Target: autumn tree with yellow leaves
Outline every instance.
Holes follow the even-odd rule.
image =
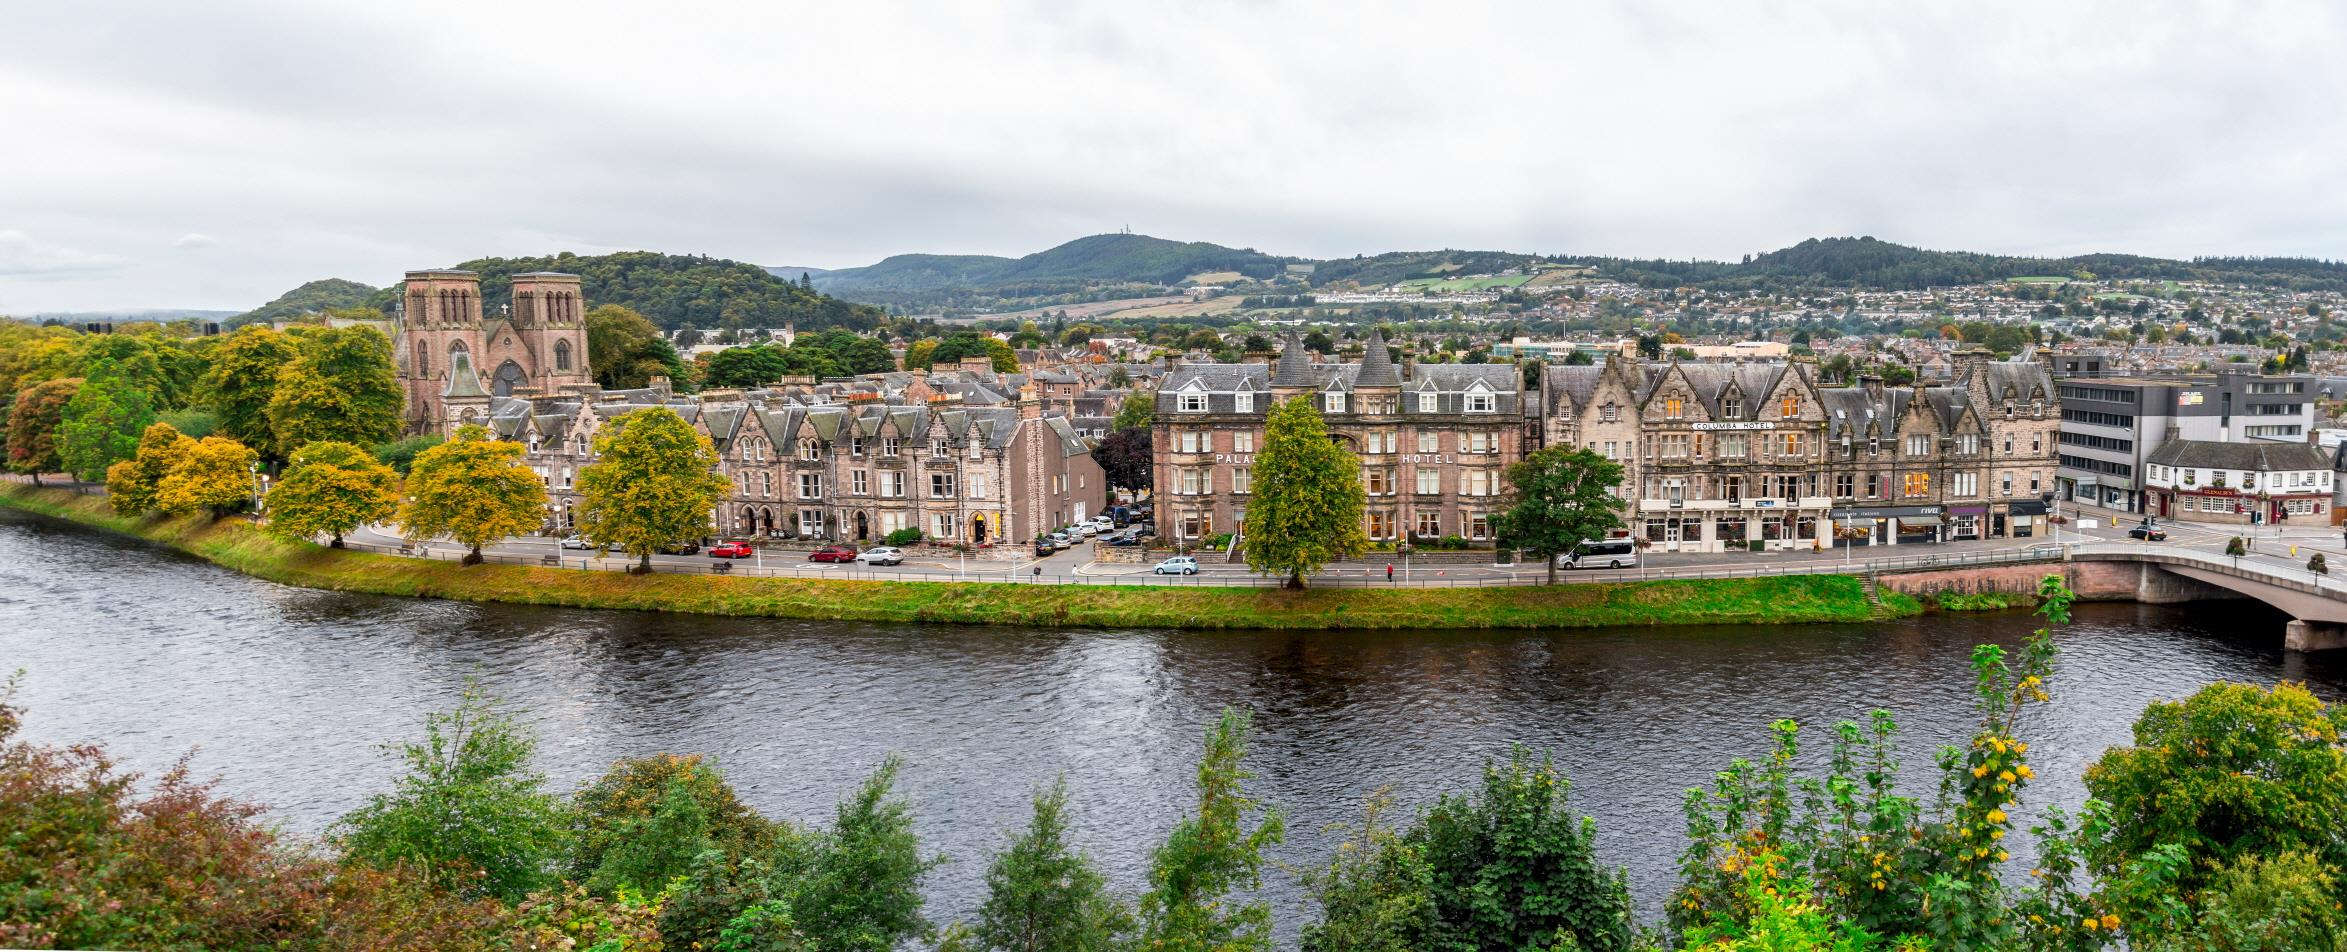
[[[216,517],[238,510],[249,504],[255,489],[254,467],[258,458],[254,450],[235,440],[222,437],[208,437],[184,448],[157,485],[156,500],[158,510],[175,514],[204,511]]]
[[[167,423],[158,422],[149,425],[143,433],[132,458],[119,461],[108,468],[106,478],[109,505],[118,514],[128,516],[138,515],[159,508],[159,494],[162,481],[197,442]]]
[[[418,454],[411,468],[406,488],[409,500],[396,516],[405,537],[413,541],[446,535],[469,547],[462,564],[480,564],[483,544],[532,531],[543,524],[546,499],[541,477],[521,462],[526,449],[518,443],[493,439],[485,428],[470,424],[458,429],[453,439]]]
[[[719,460],[711,442],[673,411],[660,406],[623,413],[602,427],[594,443],[596,462],[585,468],[579,480],[581,532],[601,544],[617,547],[639,558],[638,572],[651,572],[651,555],[665,547],[708,534],[713,508],[730,487],[730,480],[713,470]]]
[[[338,441],[312,442],[295,452],[282,479],[267,492],[268,531],[282,538],[307,540],[321,534],[330,536],[330,547],[342,548],[344,535],[359,527],[388,519],[396,513],[399,502],[397,473],[358,446]]]

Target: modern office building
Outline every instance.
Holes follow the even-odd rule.
[[[2062,499],[2133,512],[2147,511],[2146,467],[2156,450],[2173,439],[2218,443],[2307,443],[2314,427],[2314,378],[2303,374],[2269,375],[2248,371],[2169,377],[2070,377],[2060,380],[2059,491]]]

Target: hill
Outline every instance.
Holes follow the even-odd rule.
[[[1810,238],[1790,247],[1755,256],[1740,263],[1604,258],[1568,259],[1596,267],[1603,275],[1647,285],[1685,285],[1729,289],[1749,287],[1854,287],[1884,290],[1909,290],[1997,281],[2026,276],[2090,274],[2103,279],[2205,281],[2303,289],[2347,290],[2347,263],[2295,258],[2197,258],[2189,261],[2110,253],[2050,258],[1925,250],[1868,237]]]
[[[365,306],[376,293],[376,289],[359,282],[335,278],[310,281],[289,291],[258,308],[230,318],[226,323],[230,327],[292,319],[302,315],[334,309]]]
[[[851,303],[801,287],[758,266],[730,260],[639,251],[585,257],[568,252],[544,257],[475,259],[452,266],[481,274],[482,300],[492,304],[509,300],[512,275],[536,271],[555,271],[579,274],[588,305],[619,304],[640,312],[664,328],[779,328],[793,323],[802,329],[840,327],[863,331],[879,325],[886,315],[876,308]],[[399,298],[399,287],[370,291],[365,304],[388,311]]]
[[[983,255],[910,254],[893,256],[873,265],[814,275],[816,288],[856,300],[915,306],[982,303],[1072,293],[1104,287],[1160,288],[1176,284],[1193,274],[1230,271],[1258,279],[1279,274],[1290,260],[1249,249],[1236,249],[1204,242],[1182,242],[1135,234],[1104,234],[1086,237],[1016,259]]]

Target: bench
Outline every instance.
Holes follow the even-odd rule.
[[[539,564],[547,566],[560,566],[562,557],[558,554],[548,554],[540,557]]]
[[[712,561],[711,572],[717,574],[725,574],[729,573],[733,567],[733,562],[724,560]]]

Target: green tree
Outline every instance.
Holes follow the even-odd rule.
[[[1505,476],[1515,497],[1512,506],[1493,520],[1499,546],[1524,550],[1541,557],[1547,566],[1548,584],[1556,584],[1556,557],[1570,551],[1579,541],[1605,539],[1610,532],[1625,526],[1620,514],[1621,502],[1613,493],[1624,475],[1621,465],[1590,449],[1555,446],[1536,451],[1506,469]]]
[[[837,810],[834,824],[805,872],[789,889],[791,914],[799,929],[815,939],[814,948],[844,952],[889,952],[908,940],[930,936],[933,927],[921,914],[920,880],[943,859],[921,857],[908,803],[894,795],[894,785],[903,761],[891,755]],[[796,864],[783,862],[776,865],[787,870]]]
[[[1130,913],[1106,890],[1105,879],[1087,856],[1067,843],[1065,778],[1035,795],[1032,818],[1026,831],[995,859],[987,875],[988,894],[972,936],[986,952],[1110,952],[1118,948],[1118,936],[1131,927]]]
[[[559,853],[562,829],[560,800],[544,790],[545,777],[531,767],[536,738],[490,697],[469,685],[455,710],[427,714],[423,739],[393,748],[407,768],[389,793],[379,793],[336,823],[335,836],[347,860],[386,869],[403,863],[422,870],[437,882],[466,896],[489,896],[513,903],[549,882],[550,863]]]
[[[376,444],[371,451],[371,455],[404,477],[409,472],[415,458],[423,452],[444,442],[445,438],[435,432],[405,438],[388,443]]]
[[[1155,394],[1135,390],[1124,397],[1112,422],[1112,429],[1117,430],[1152,427],[1155,417]]]
[[[233,440],[222,437],[207,437],[183,448],[156,488],[156,505],[160,510],[173,514],[204,511],[216,517],[248,507],[257,491],[256,478],[257,455],[255,451]]]
[[[541,477],[523,464],[524,447],[516,443],[492,439],[485,428],[472,425],[459,428],[454,439],[419,453],[413,464],[405,487],[409,500],[396,516],[407,539],[420,540],[448,534],[470,549],[463,561],[468,565],[481,563],[481,547],[488,542],[533,531],[544,524],[546,500]]]
[[[78,480],[88,482],[102,481],[109,466],[134,454],[141,434],[156,419],[149,393],[137,381],[121,373],[118,365],[103,361],[90,367],[87,377],[64,408],[56,439],[57,453],[66,470]]]
[[[158,422],[149,426],[143,433],[133,457],[113,464],[106,473],[110,508],[120,515],[135,515],[160,508],[159,495],[162,481],[180,462],[195,442],[167,423]]]
[[[58,436],[66,410],[84,381],[80,378],[61,378],[34,384],[18,393],[10,408],[6,444],[7,466],[12,471],[31,475],[37,485],[41,473],[62,471],[66,467],[59,449]]]
[[[988,357],[994,371],[1000,373],[1016,373],[1020,369],[1015,354],[1007,342],[975,331],[961,331],[948,336],[938,343],[928,355],[925,363],[915,364],[913,352],[908,351],[906,362],[908,368],[938,364],[957,364],[966,357]]]
[[[886,344],[875,338],[840,329],[832,329],[809,334],[798,335],[792,347],[793,351],[807,350],[827,354],[836,367],[835,374],[858,375],[890,372],[896,369],[895,357]]]
[[[276,452],[285,458],[308,442],[332,440],[366,447],[391,440],[398,434],[404,397],[396,378],[390,341],[372,327],[354,326],[307,331],[297,337],[297,355],[277,376],[276,388],[267,409]]]
[[[565,877],[586,884],[598,895],[613,895],[622,887],[655,894],[676,878],[689,875],[701,851],[718,850],[729,862],[760,853],[772,846],[780,828],[744,804],[719,772],[699,755],[662,754],[616,761],[601,778],[573,796],[568,814],[569,852],[563,867]]]
[[[267,530],[280,538],[307,541],[322,533],[331,537],[330,547],[343,548],[345,534],[359,527],[389,520],[396,512],[399,504],[398,475],[359,447],[338,441],[311,442],[294,453],[282,477],[266,494]]]
[[[589,368],[597,383],[608,389],[638,389],[648,386],[651,376],[667,376],[676,386],[683,386],[690,379],[681,357],[653,322],[632,309],[617,304],[603,304],[592,309],[585,315]]]
[[[1227,708],[1208,733],[1205,751],[1197,771],[1198,812],[1178,823],[1152,857],[1148,888],[1140,904],[1136,952],[1246,952],[1271,949],[1269,907],[1261,902],[1237,902],[1231,893],[1259,887],[1264,849],[1281,843],[1285,824],[1276,809],[1261,809],[1242,789],[1252,774],[1242,766],[1251,722],[1245,713]],[[1260,817],[1249,830],[1249,815],[1260,812]]]
[[[1304,588],[1304,576],[1328,563],[1363,552],[1368,544],[1360,524],[1365,500],[1358,459],[1328,438],[1323,419],[1306,394],[1273,406],[1268,418],[1263,446],[1254,463],[1254,493],[1244,527],[1245,556],[1252,572],[1285,576],[1289,587]]]
[[[792,373],[792,364],[785,349],[770,345],[760,344],[727,348],[710,356],[703,377],[703,384],[710,388],[755,388],[771,384]]]
[[[1362,827],[1348,832],[1324,867],[1304,870],[1299,879],[1321,908],[1321,921],[1304,926],[1302,937],[1303,952],[1424,952],[1436,926],[1432,872],[1419,847],[1381,820],[1391,804],[1391,792],[1381,789],[1371,798]]]
[[[729,479],[715,471],[718,458],[710,441],[673,411],[659,406],[624,413],[603,426],[595,440],[596,459],[579,477],[581,532],[601,544],[616,546],[639,557],[639,572],[651,572],[651,555],[669,545],[703,536],[708,532],[713,508],[731,487]]]
[[[277,440],[267,411],[276,391],[278,376],[293,363],[299,351],[293,338],[266,325],[248,325],[237,330],[213,349],[210,367],[198,386],[199,395],[217,417],[223,434],[247,445],[274,453]]]
[[[1594,821],[1571,814],[1567,800],[1569,781],[1546,757],[1535,761],[1519,747],[1505,764],[1486,764],[1481,792],[1478,796],[1446,795],[1434,805],[1408,837],[1429,868],[1436,925],[1426,950],[1496,950],[1545,949],[1569,936],[1572,948],[1598,952],[1629,952],[1634,936],[1632,906],[1624,872],[1601,866],[1596,856]]]
[[[2341,837],[2337,818],[2347,816],[2347,747],[2341,743],[2347,708],[2325,704],[2300,684],[2282,683],[2269,690],[2252,685],[2218,682],[2182,701],[2152,703],[2134,725],[2134,746],[2111,749],[2085,772],[2089,795],[2106,804],[2108,834],[2088,849],[2099,876],[2112,876],[2160,846],[2177,846],[2188,864],[2175,886],[2186,893],[2198,892],[2217,868],[2245,855],[2272,858],[2293,850],[2308,851],[2333,870],[2347,870],[2347,840]]]

